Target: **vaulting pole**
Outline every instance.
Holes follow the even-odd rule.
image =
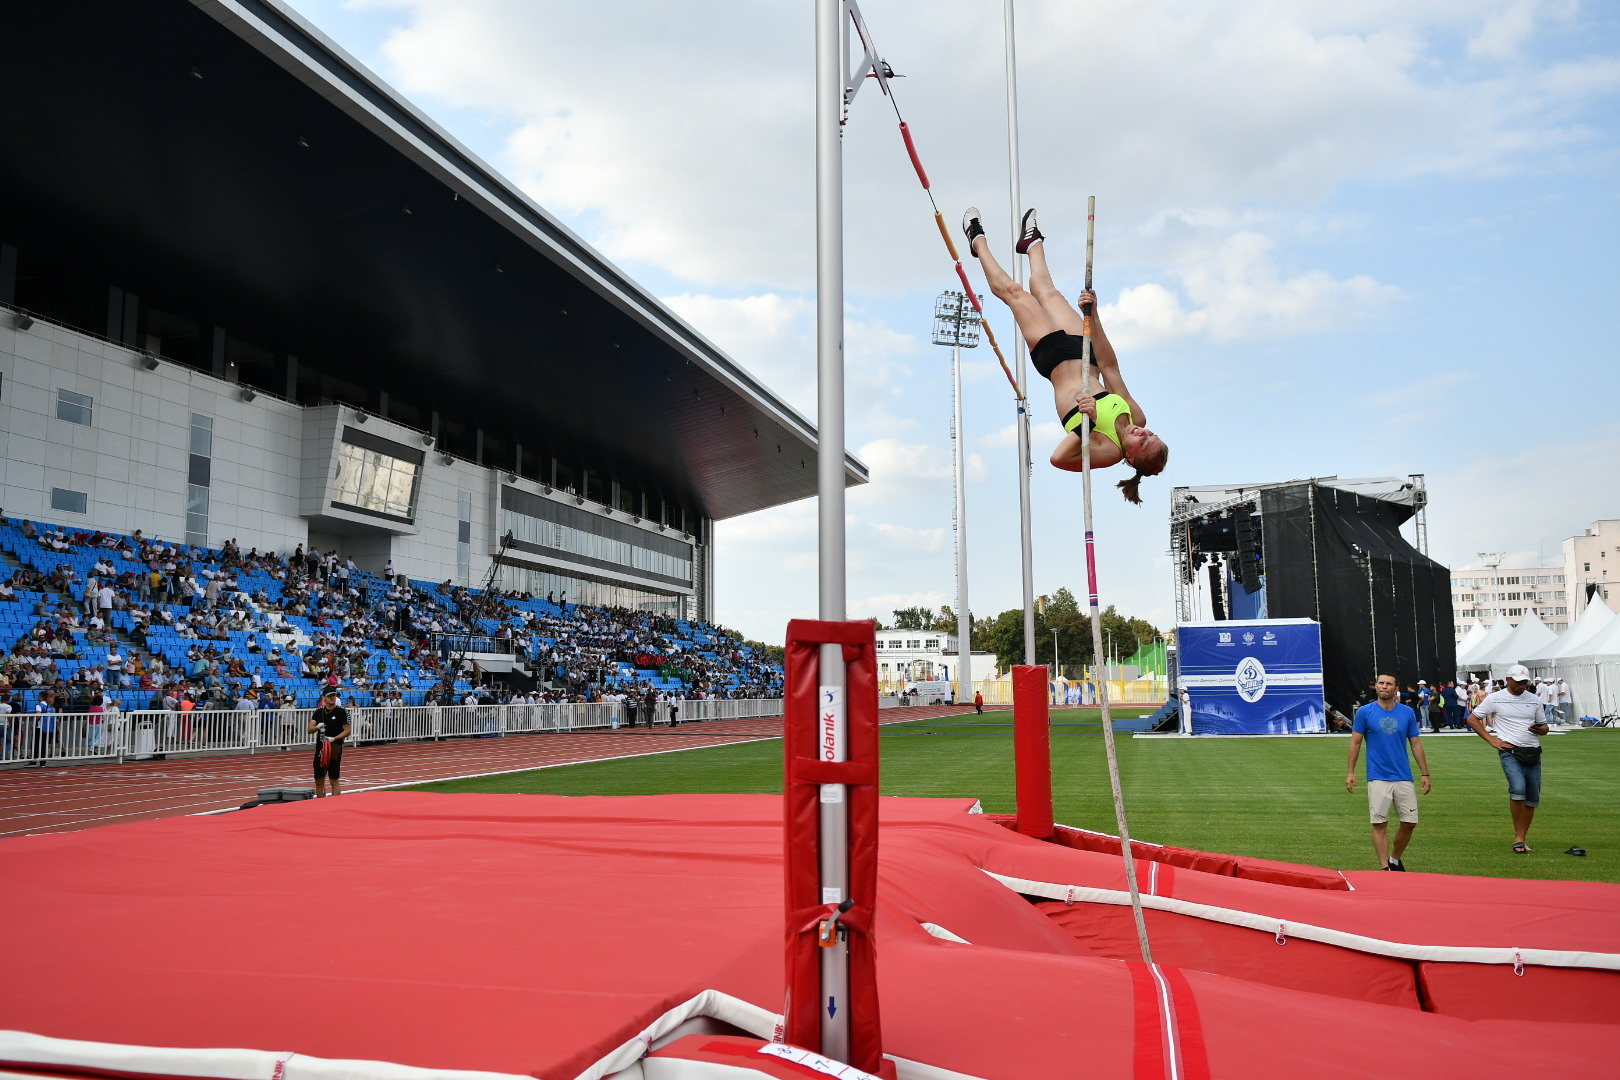
[[[842,135],[847,54],[844,38],[845,7],[842,0],[816,0],[816,109],[818,466],[819,619],[841,623],[846,617],[843,300]],[[823,903],[838,903],[849,897],[847,788],[843,784],[825,784],[819,803],[820,881]],[[821,951],[821,1053],[840,1061],[849,1061],[848,944],[840,939]],[[820,650],[819,692],[822,744],[830,748],[830,761],[847,760],[847,678],[841,645],[823,645]]]
[[[1108,769],[1128,888],[1143,962],[1152,963],[1121,787],[1106,677],[1100,677],[1097,682]],[[1103,654],[1103,640],[1094,549],[1093,506],[1091,475],[1091,418],[1086,416],[1081,425],[1085,548],[1094,657],[1093,670],[1098,672]],[[1083,322],[1082,393],[1088,397],[1093,395],[1091,379],[1092,333],[1093,308],[1089,304],[1082,307]],[[1092,289],[1095,212],[1095,199],[1088,197],[1085,288]]]
[[[1016,418],[1020,520],[1020,543],[1024,616],[1024,665],[1035,665],[1035,612],[1032,545],[1031,474],[1031,433],[1027,396],[1026,345],[1020,332],[1014,341],[1017,391]],[[1020,232],[1021,208],[1015,34],[1013,0],[1004,0],[1004,36],[1006,95],[1008,118],[1009,191],[1012,240],[1015,246]],[[1024,279],[1024,257],[1016,252],[1016,245],[1008,263],[1008,272],[1021,285]]]

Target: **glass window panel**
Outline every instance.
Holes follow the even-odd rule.
[[[53,488],[51,492],[51,507],[56,510],[78,514],[87,514],[87,493],[67,489]]]
[[[211,418],[197,414],[191,415],[190,453],[207,457],[211,456],[212,426],[213,422]]]
[[[386,454],[342,443],[339,449],[338,471],[333,497],[336,502],[398,517],[409,518],[413,514],[417,466],[410,462],[394,458]],[[470,503],[470,493],[461,493],[464,503]]]
[[[93,399],[89,396],[62,389],[58,389],[57,414],[59,419],[73,423],[88,426],[92,424]]]

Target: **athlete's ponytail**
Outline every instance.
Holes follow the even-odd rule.
[[[1121,481],[1116,485],[1122,492],[1125,499],[1132,504],[1141,505],[1142,500],[1139,494],[1139,486],[1144,474],[1138,470],[1131,478]]]
[[[1131,478],[1121,481],[1116,485],[1121,491],[1125,499],[1132,504],[1141,505],[1142,500],[1139,494],[1140,481],[1146,476],[1158,475],[1164,469],[1168,459],[1168,447],[1160,440],[1151,452],[1141,455],[1140,460],[1126,462],[1133,466],[1135,473]]]

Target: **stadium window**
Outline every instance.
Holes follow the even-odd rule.
[[[915,650],[921,648],[921,639],[907,639],[906,644],[906,648]]]
[[[190,424],[185,542],[191,546],[207,547],[210,505],[212,433],[213,418],[199,414],[190,414]]]
[[[87,493],[67,489],[53,488],[51,492],[51,507],[55,510],[83,515],[87,513]]]
[[[1553,584],[1565,584],[1565,577],[1562,575],[1553,575]]]
[[[469,584],[470,576],[471,525],[472,509],[472,494],[466,491],[458,491],[458,519],[457,572],[463,585]]]
[[[58,419],[85,426],[92,425],[93,397],[62,389],[58,389],[57,414]]]
[[[927,639],[924,643],[924,648],[931,649],[939,648],[939,641],[936,639]]]
[[[332,502],[385,516],[408,520],[413,516],[419,468],[417,463],[348,441],[346,436],[337,449],[338,473],[332,496]]]

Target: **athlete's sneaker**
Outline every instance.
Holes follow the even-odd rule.
[[[1031,208],[1025,212],[1021,220],[1020,235],[1015,249],[1019,255],[1027,254],[1029,249],[1034,243],[1044,241],[1044,236],[1038,228],[1035,209]]]
[[[969,207],[964,214],[962,225],[963,231],[967,239],[970,252],[977,258],[977,254],[973,247],[974,239],[985,234],[979,209],[975,207]]]
[[[1400,859],[1390,858],[1388,868],[1390,871],[1405,872],[1406,868]]]

